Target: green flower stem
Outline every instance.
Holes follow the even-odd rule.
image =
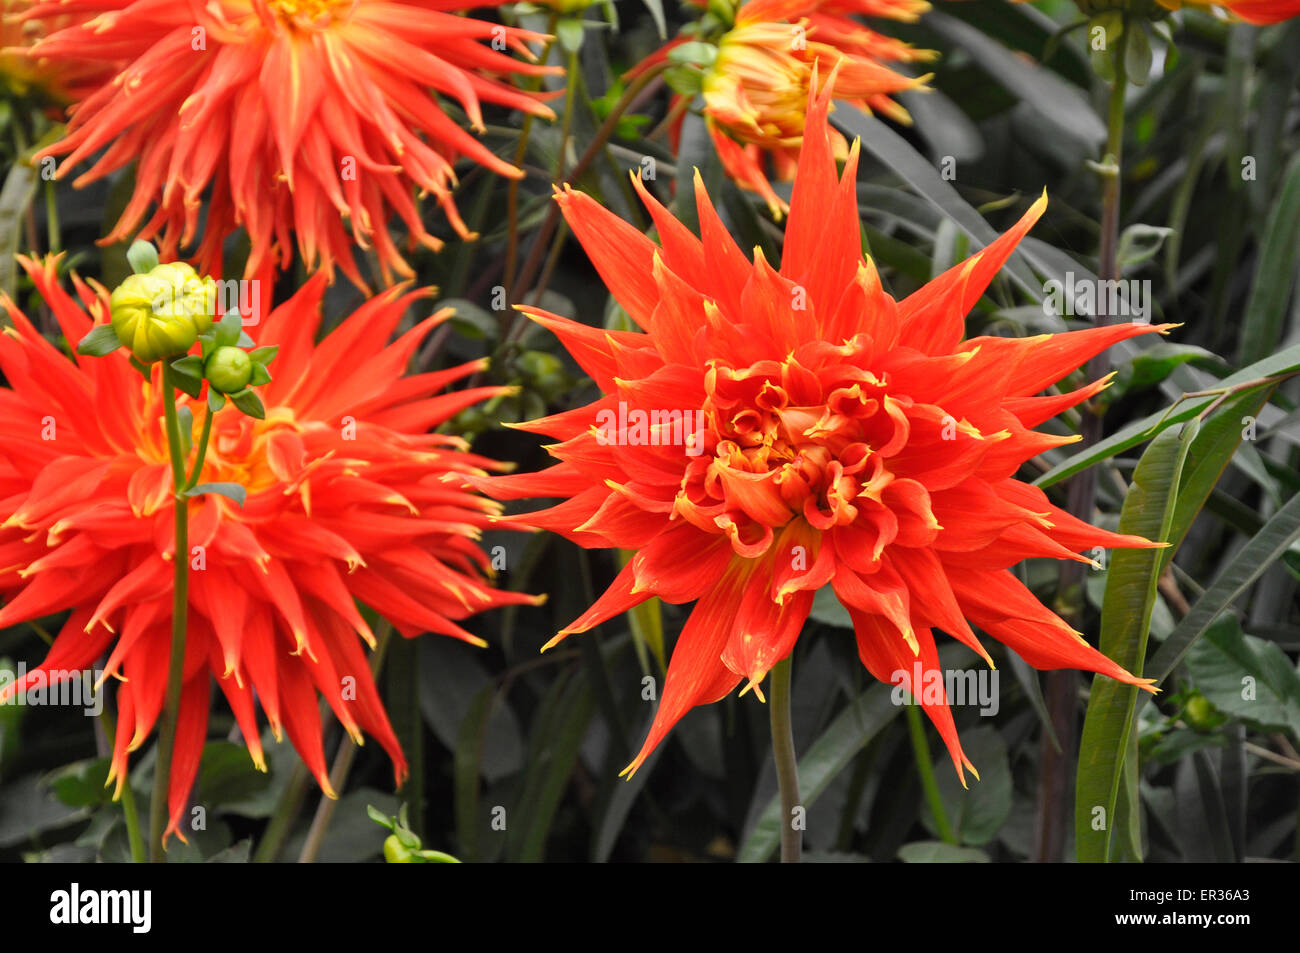
[[[292,828],[292,824],[305,797],[311,780],[310,772],[299,758],[265,831],[252,858],[253,863],[275,863]]]
[[[662,74],[668,67],[667,62],[657,64],[640,74],[627,88],[601,124],[591,142],[565,178],[565,182],[572,183],[580,179],[604,149],[626,111],[636,102],[652,83],[662,82]],[[552,203],[547,215],[538,231],[528,256],[520,272],[516,287],[528,288],[542,264],[542,257],[549,245],[560,216],[558,203]],[[521,314],[516,314],[513,325],[503,344],[508,344],[519,336],[527,322]]]
[[[211,428],[214,415],[214,411],[209,407],[206,413],[196,456],[189,475],[185,482],[185,489],[189,489],[197,484],[202,471],[210,436]]]
[[[128,773],[123,782],[121,799],[131,858],[134,863],[142,863],[146,861],[147,855],[142,834],[138,809]],[[102,708],[99,718],[106,738],[111,746],[116,735],[115,720],[107,705]]]
[[[906,705],[909,728],[917,768],[925,798],[936,823],[940,839],[947,844],[956,845],[958,842],[946,814],[936,779],[930,750],[921,713],[919,701],[913,699],[913,703]]]
[[[1045,731],[1040,746],[1040,780],[1033,859],[1038,862],[1060,862],[1063,858],[1066,833],[1072,823],[1069,778],[1078,731],[1078,674],[1067,669],[1047,673],[1045,701],[1060,748]],[[1126,64],[1127,30],[1141,28],[1134,19],[1125,16],[1124,30],[1112,47],[1113,80],[1109,96],[1106,149],[1101,198],[1102,209],[1098,277],[1104,281],[1118,277],[1118,247],[1126,93],[1128,82]],[[1082,628],[1084,567],[1080,562],[1066,562],[1060,569],[1057,594],[1058,611],[1074,628]],[[1072,477],[1067,490],[1066,512],[1089,523],[1096,501],[1096,470],[1091,466]],[[1096,443],[1102,435],[1102,408],[1090,401],[1081,406],[1080,451]],[[1085,372],[1088,380],[1101,379],[1109,370],[1109,358],[1104,351],[1089,360]],[[1095,318],[1098,327],[1110,322],[1103,302]]]
[[[161,364],[165,419],[173,473],[175,528],[172,628],[166,693],[160,726],[153,791],[150,807],[150,860],[156,863],[166,861],[162,838],[168,815],[167,804],[171,764],[182,690],[188,605],[188,505],[184,493],[187,477],[183,456],[179,421],[175,402],[177,393],[170,365],[164,360]]]
[[[574,104],[578,92],[579,66],[578,52],[575,50],[570,52],[566,66],[566,88],[565,103],[561,123],[560,147],[557,151],[555,165],[552,177],[555,182],[560,182],[562,178],[572,131]]]
[[[509,301],[514,279],[518,253],[518,200],[520,179],[511,179],[507,191],[507,243],[503,283]],[[525,161],[534,118],[533,114],[525,114],[516,147],[513,164],[520,169]],[[551,12],[545,32],[549,35],[554,35],[559,14]],[[547,41],[537,60],[543,64],[547,61],[553,41]],[[534,91],[540,89],[543,78],[539,76],[532,81],[529,88]]]
[[[61,236],[55,185],[54,180],[45,180],[45,196],[47,216],[47,240],[48,250],[52,255],[61,252]]]
[[[781,803],[781,820],[780,853],[782,863],[796,863],[800,860],[802,844],[802,832],[793,825],[794,812],[800,805],[799,784],[791,714],[791,660],[788,656],[771,669],[770,694],[769,704],[773,751]]]
[[[317,859],[332,817],[339,802],[322,795],[298,860],[299,863],[313,863]],[[347,780],[358,747],[348,735],[344,734],[330,770],[330,783],[336,792],[341,794]],[[391,623],[386,619],[381,621],[376,639],[376,647],[371,657],[371,676],[377,678],[381,671],[393,631]]]

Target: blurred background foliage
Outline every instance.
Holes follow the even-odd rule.
[[[1113,529],[1151,428],[1182,394],[1245,382],[1192,433],[1147,452],[1181,463],[1183,478],[1157,498],[1186,537],[1152,598],[1150,663],[1172,674],[1161,696],[1138,707],[1132,745],[1141,765],[1120,790],[1135,853],[1152,861],[1300,859],[1300,677],[1296,669],[1300,454],[1300,297],[1293,292],[1300,259],[1300,20],[1261,30],[1190,10],[1145,29],[1129,46],[1120,261],[1124,277],[1151,281],[1155,319],[1182,324],[1169,338],[1114,348],[1115,385],[1105,392],[1104,440],[1088,452],[1066,446],[1026,468],[1062,504],[1066,475],[1096,466],[1099,521]],[[766,710],[751,694],[692,711],[631,782],[617,778],[645,734],[684,607],[652,603],[540,656],[537,649],[600,594],[618,569],[619,553],[584,551],[557,537],[500,532],[483,539],[509,587],[552,595],[547,605],[480,616],[468,626],[491,643],[486,651],[434,636],[389,645],[380,685],[412,766],[411,781],[394,795],[390,764],[373,744],[359,750],[328,828],[312,848],[320,860],[377,860],[394,824],[431,848],[476,861],[761,861],[773,857],[779,824]],[[1028,4],[942,2],[917,24],[879,28],[938,53],[931,92],[903,94],[915,124],[908,129],[840,108],[833,121],[864,140],[859,189],[864,244],[899,298],[1005,229],[1047,185],[1048,213],[968,320],[970,333],[1025,335],[1084,325],[1043,308],[1047,279],[1096,271],[1107,68],[1071,2]],[[963,790],[932,730],[862,669],[846,618],[833,599],[820,600],[794,658],[794,719],[810,860],[892,861],[1074,859],[1075,779],[1045,795],[1043,754],[1054,748],[1041,676],[990,640],[997,666],[997,715],[955,707],[963,742],[982,779]],[[520,320],[507,305],[524,300],[592,325],[622,326],[628,321],[551,211],[551,182],[567,179],[628,87],[621,76],[688,18],[654,0],[625,0],[558,17],[522,4],[505,15],[558,33],[549,60],[577,68],[552,80],[562,121],[533,124],[523,149],[517,115],[489,116],[488,142],[530,172],[515,198],[518,244],[511,250],[509,185],[475,167],[463,176],[457,200],[478,242],[457,243],[430,206],[427,225],[450,241],[445,251],[416,257],[421,283],[437,285],[459,314],[416,358],[422,370],[491,355],[490,381],[519,385],[518,395],[464,413],[454,424],[482,453],[535,470],[548,462],[540,440],[502,425],[589,402],[595,389],[549,334]],[[77,710],[0,706],[0,859],[115,861],[128,857],[120,811],[107,801],[105,739]],[[55,329],[11,261],[15,250],[68,249],[63,265],[111,285],[125,274],[125,246],[97,247],[129,191],[126,175],[82,190],[46,181],[19,159],[50,132],[58,113],[13,82],[0,101],[0,285]],[[670,90],[654,81],[630,102],[606,147],[587,156],[574,183],[644,229],[626,178],[632,169],[689,224],[695,221],[688,182],[697,166],[737,240],[778,260],[782,235],[758,199],[725,181],[699,116],[688,112],[675,145],[665,129]],[[194,799],[207,822],[170,860],[246,860],[281,830],[280,860],[300,857],[317,803],[288,745],[268,743],[272,771],[257,774],[218,709]],[[1090,641],[1133,610],[1106,595],[1133,582],[1089,571],[1080,593],[1058,592],[1059,567],[1037,560],[1019,570],[1048,605],[1075,598]],[[0,667],[37,663],[57,619],[0,632]],[[343,282],[329,289],[326,317],[348,314],[361,295]],[[1067,819],[1063,844],[1044,855],[1043,812]],[[149,796],[152,754],[135,758],[132,783],[142,804]],[[942,650],[944,668],[977,669],[975,656],[953,642]],[[1066,702],[1081,725],[1091,683],[1080,678]],[[1182,418],[1207,410],[1208,398],[1180,404]],[[303,280],[302,270],[283,276],[282,296]],[[241,266],[240,242],[232,240],[227,268]],[[1047,426],[1077,429],[1078,413]]]

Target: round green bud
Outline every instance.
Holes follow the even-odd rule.
[[[403,845],[400,839],[394,834],[386,838],[383,847],[384,858],[387,863],[415,863],[414,854]]]
[[[252,362],[248,354],[242,349],[232,346],[218,347],[209,355],[204,368],[204,375],[214,389],[222,393],[236,393],[246,388],[252,376]]]
[[[1212,730],[1215,726],[1216,720],[1216,712],[1213,705],[1203,695],[1197,694],[1188,699],[1184,707],[1183,716],[1186,723],[1195,731],[1202,732]]]

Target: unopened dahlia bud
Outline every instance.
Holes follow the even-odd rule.
[[[217,347],[206,360],[204,367],[204,375],[212,387],[223,394],[237,393],[249,385],[253,371],[253,362],[244,350],[233,346]]]
[[[147,364],[186,353],[194,344],[199,334],[211,327],[216,304],[216,285],[213,279],[199,277],[192,267],[185,263],[159,264],[147,273],[130,275],[110,296],[110,312],[112,326],[120,342],[131,350],[138,360]]]
[[[403,844],[398,836],[394,834],[386,838],[383,847],[383,854],[387,863],[413,863],[416,859],[412,851]]]

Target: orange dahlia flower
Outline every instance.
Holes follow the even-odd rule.
[[[360,640],[375,642],[353,599],[366,603],[408,637],[431,631],[482,644],[456,622],[489,607],[537,600],[488,586],[489,562],[475,541],[500,505],[447,483],[445,477],[503,468],[466,451],[463,440],[427,431],[500,388],[475,388],[437,396],[445,386],[481,368],[482,362],[403,378],[402,373],[419,342],[450,313],[442,310],[387,344],[418,293],[393,289],[367,302],[315,346],[325,279],[320,273],[257,327],[259,345],[279,345],[275,380],[258,390],[267,404],[264,421],[245,416],[230,405],[215,415],[201,482],[236,481],[248,490],[243,507],[212,493],[190,502],[190,604],[183,691],[170,784],[170,832],[176,832],[206,737],[212,675],[229,703],[254,763],[265,771],[254,695],[277,739],[285,732],[326,793],[332,796],[323,752],[317,690],[353,738],[373,735],[391,756],[399,781],[407,766],[375,687]],[[172,488],[159,373],[146,385],[121,354],[70,361],[6,298],[13,329],[0,336],[0,414],[6,422],[0,452],[0,628],[70,610],[43,663],[5,688],[5,697],[79,674],[107,653],[103,677],[116,676],[118,718],[110,778],[121,792],[129,753],[145,743],[163,704],[168,665],[174,544]],[[81,305],[57,285],[55,257],[41,263],[20,259],[70,342],[107,319],[107,295],[76,280]]]
[[[1220,7],[1242,20],[1258,25],[1273,24],[1300,15],[1300,0],[1159,0],[1162,6],[1175,10],[1184,6],[1201,7]]]
[[[4,0],[0,5],[0,82],[13,96],[26,97],[36,89],[55,102],[62,103],[84,94],[91,84],[102,82],[108,69],[102,62],[82,64],[74,69],[56,69],[47,61],[29,54],[30,48],[46,33],[65,28],[78,20],[65,14],[47,20],[34,20],[24,16],[32,5],[32,0]]]
[[[125,67],[74,106],[66,136],[44,153],[64,157],[59,174],[106,150],[74,184],[85,185],[137,160],[134,194],[105,243],[157,236],[165,259],[194,243],[203,207],[207,213],[197,254],[199,271],[218,274],[223,240],[237,228],[245,228],[252,244],[245,275],[257,274],[268,260],[287,268],[295,243],[308,270],[341,268],[357,285],[365,286],[353,259],[353,246],[374,247],[385,282],[413,273],[387,231],[394,214],[406,224],[410,248],[442,246],[424,227],[415,192],[432,194],[459,235],[471,237],[453,202],[454,162],[462,156],[508,178],[524,174],[489,150],[443,111],[440,96],[459,102],[474,130],[483,131],[481,105],[487,102],[549,118],[550,108],[502,80],[512,73],[541,74],[552,69],[519,61],[504,52],[507,46],[531,57],[525,44],[540,35],[454,14],[421,0],[210,0],[204,4],[161,0],[39,0],[27,15],[80,14],[88,21],[50,34],[30,50],[53,63],[117,60]]]
[[[806,106],[813,72],[818,65],[823,76],[839,62],[838,96],[865,110],[879,112],[899,122],[911,122],[908,112],[891,97],[899,92],[924,86],[929,76],[911,77],[896,72],[885,64],[929,60],[935,55],[879,33],[854,19],[854,15],[913,22],[930,7],[924,0],[746,0],[737,8],[733,26],[718,39],[716,60],[706,70],[702,91],[705,119],[720,160],[728,176],[742,186],[761,195],[777,218],[789,208],[770,186],[769,173],[780,181],[792,180],[804,132]],[[836,158],[845,159],[849,143],[836,131],[831,132]],[[670,57],[672,48],[690,39],[682,37],[646,61],[642,66]]]
[[[827,121],[829,85],[811,101],[780,268],[743,255],[726,232],[697,177],[700,241],[636,183],[662,240],[661,247],[581,193],[558,195],[564,215],[615,298],[645,332],[612,332],[525,307],[531,318],[554,332],[606,395],[590,405],[520,426],[556,438],[549,450],[560,462],[543,472],[473,480],[497,498],[563,497],[558,506],[510,518],[561,534],[582,546],[635,549],[635,556],[595,604],[549,643],[582,632],[655,595],[674,604],[698,600],[673,650],[659,708],[633,772],[688,709],[723,698],[742,681],[752,689],[793,649],[817,590],[829,584],[853,618],[861,660],[876,678],[910,688],[945,740],[960,776],[967,766],[947,702],[929,692],[939,664],[933,631],[939,628],[988,659],[971,622],[1040,669],[1079,667],[1147,688],[1039,602],[1009,568],[1029,556],[1092,561],[1076,554],[1094,547],[1149,547],[1154,543],[1090,526],[1051,504],[1042,491],[1014,478],[1021,464],[1039,453],[1077,440],[1030,429],[1102,390],[1105,379],[1065,394],[1035,396],[1114,342],[1165,328],[1131,323],[1032,338],[964,337],[964,318],[1046,205],[1041,198],[1009,233],[899,302],[885,292],[873,264],[861,251],[856,193],[856,142],[838,182]]]

